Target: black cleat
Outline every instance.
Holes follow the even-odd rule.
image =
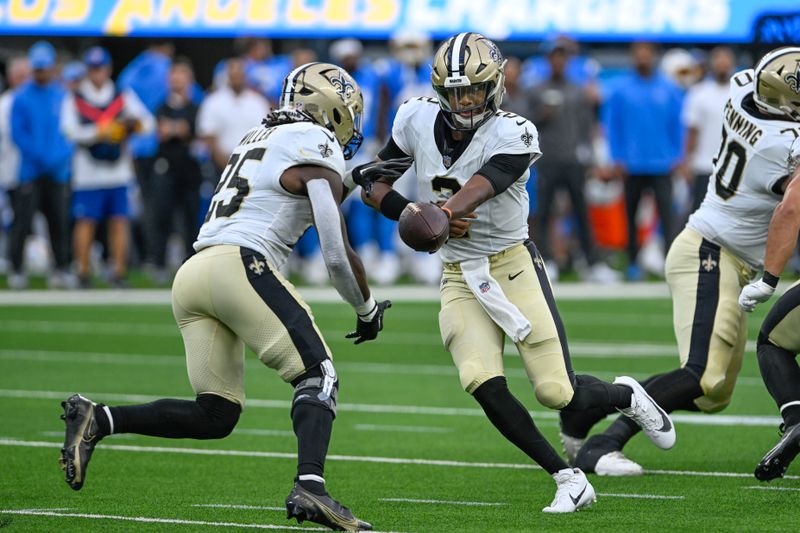
[[[757,466],[754,473],[755,477],[761,481],[769,481],[783,476],[793,460],[800,452],[800,424],[796,424],[786,429],[776,446],[769,451],[762,459]]]
[[[72,489],[77,490],[81,489],[85,480],[86,470],[95,446],[102,438],[94,415],[96,406],[93,402],[76,393],[61,404],[65,412],[60,418],[65,421],[66,426],[64,443],[59,461],[61,468],[65,471],[66,481]]]
[[[287,519],[296,518],[299,523],[308,520],[328,527],[338,531],[353,531],[372,530],[372,525],[355,517],[351,511],[332,498],[328,494],[318,495],[306,490],[296,482],[286,501]]]

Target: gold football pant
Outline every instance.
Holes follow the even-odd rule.
[[[196,394],[213,393],[244,406],[244,345],[249,346],[266,366],[275,369],[284,381],[290,382],[332,355],[314,321],[311,311],[290,283],[257,252],[236,246],[221,245],[204,249],[186,261],[179,270],[173,283],[172,300],[173,311],[184,341],[189,379]]]
[[[563,325],[557,310],[543,262],[532,242],[522,243],[489,257],[491,275],[498,282],[508,299],[519,308],[532,325],[532,332],[516,345],[538,401],[549,408],[560,409],[569,404],[573,395],[573,375]],[[444,346],[450,353],[458,369],[461,385],[470,394],[489,379],[504,375],[503,364],[504,332],[487,314],[465,282],[458,263],[445,263],[441,289],[441,310],[439,316],[440,329]]]
[[[707,240],[690,228],[685,228],[673,242],[666,259],[666,278],[672,294],[674,330],[678,345],[681,365],[699,378],[704,395],[694,401],[703,412],[716,412],[725,408],[730,402],[737,376],[741,368],[747,334],[745,313],[739,309],[738,300],[741,289],[753,276],[752,270],[741,260],[727,250]]]

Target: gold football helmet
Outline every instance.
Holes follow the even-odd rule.
[[[302,65],[291,72],[284,80],[279,104],[281,109],[292,109],[305,114],[318,124],[331,131],[342,147],[345,159],[351,159],[359,148],[363,139],[361,128],[362,113],[364,108],[362,92],[355,80],[343,69],[333,64],[316,62]]]
[[[755,69],[754,92],[754,99],[759,106],[770,113],[786,115],[792,120],[800,122],[800,47],[782,47],[767,53],[759,62]]]
[[[492,41],[480,34],[468,32],[455,35],[442,44],[435,54],[432,67],[431,80],[445,119],[450,127],[456,130],[474,130],[488,120],[501,104],[504,92],[504,69],[505,61],[497,45]]]

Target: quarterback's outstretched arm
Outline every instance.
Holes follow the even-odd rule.
[[[800,232],[800,178],[800,167],[797,168],[790,179],[783,198],[774,211],[769,227],[764,262],[764,272],[762,278],[744,287],[740,295],[739,302],[741,308],[745,311],[749,312],[753,310],[757,304],[768,300],[774,292],[781,274],[796,247],[798,236]]]

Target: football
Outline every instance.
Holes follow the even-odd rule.
[[[433,252],[439,249],[447,240],[449,233],[449,221],[445,212],[435,205],[423,203],[409,203],[401,213],[398,227],[400,236],[404,243],[416,251]]]

